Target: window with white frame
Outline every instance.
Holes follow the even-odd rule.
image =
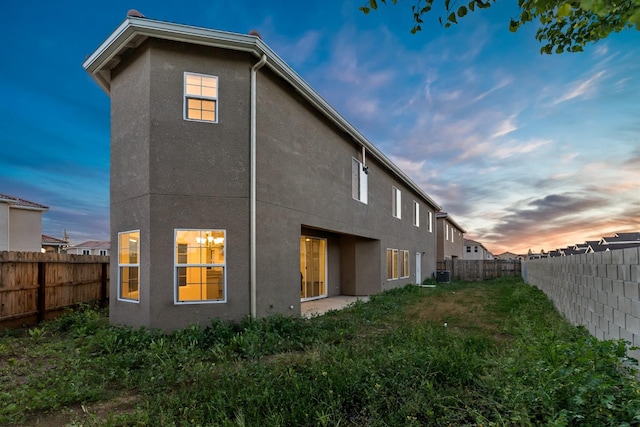
[[[118,299],[122,300],[135,302],[139,301],[139,274],[140,230],[122,232],[118,234]]]
[[[430,210],[428,213],[428,230],[429,232],[433,232],[433,214]]]
[[[401,219],[401,192],[398,188],[394,187],[392,187],[392,216],[396,218]]]
[[[222,302],[226,302],[226,231],[217,229],[175,229],[175,244],[174,248],[175,254],[174,266],[175,280],[175,303]]]
[[[367,175],[361,162],[354,158],[352,158],[352,195],[353,199],[357,200],[367,205],[368,180],[367,182]]]
[[[83,249],[82,251],[82,255],[89,255],[91,254],[91,250],[89,249]]]
[[[398,249],[387,249],[387,276],[388,280],[393,280],[398,279]]]
[[[99,250],[99,255],[101,256],[105,256],[107,255],[107,251],[105,250]]]
[[[449,240],[449,228],[448,223],[445,223],[445,236],[446,240]]]
[[[418,202],[414,200],[413,203],[413,225],[417,227],[421,226],[420,225],[420,206]]]
[[[214,76],[185,72],[184,75],[184,119],[189,120],[217,123],[218,87],[218,78]]]
[[[470,246],[466,246],[466,252],[469,253],[471,252],[471,248]]]
[[[398,251],[399,278],[408,278],[410,273],[409,268],[409,251],[404,250]]]
[[[451,240],[452,244],[454,241],[454,237],[455,231],[452,227],[451,232]]]

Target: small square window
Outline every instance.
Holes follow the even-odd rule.
[[[217,122],[218,84],[218,77],[191,73],[185,73],[184,78],[184,116],[185,120],[201,121],[208,122]]]

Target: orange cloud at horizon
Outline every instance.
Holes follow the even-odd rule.
[[[530,248],[534,253],[542,250],[546,252],[590,241],[599,240],[603,237],[613,236],[618,233],[640,232],[640,218],[636,218],[631,221],[632,225],[627,222],[623,224],[613,221],[603,224],[595,224],[589,227],[580,227],[565,229],[561,226],[546,230],[534,230],[510,238],[493,240],[490,236],[476,236],[469,234],[464,237],[481,242],[492,254],[497,255],[506,252],[511,252],[517,254],[526,254]]]

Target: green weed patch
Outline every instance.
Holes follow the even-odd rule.
[[[457,283],[429,288],[409,286],[375,295],[368,303],[358,302],[347,309],[308,319],[280,316],[234,323],[215,321],[205,328],[191,327],[169,334],[143,329],[109,326],[105,312],[87,307],[28,330],[0,334],[0,425],[26,424],[91,426],[180,425],[245,426],[432,426],[455,425],[515,426],[542,425],[626,426],[640,425],[640,387],[633,375],[633,361],[625,358],[626,343],[619,341],[599,341],[565,322],[542,292],[514,278],[480,283]]]

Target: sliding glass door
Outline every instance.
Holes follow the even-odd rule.
[[[301,301],[304,301],[326,297],[327,295],[326,272],[326,240],[318,238],[302,236],[300,239],[300,251]]]

